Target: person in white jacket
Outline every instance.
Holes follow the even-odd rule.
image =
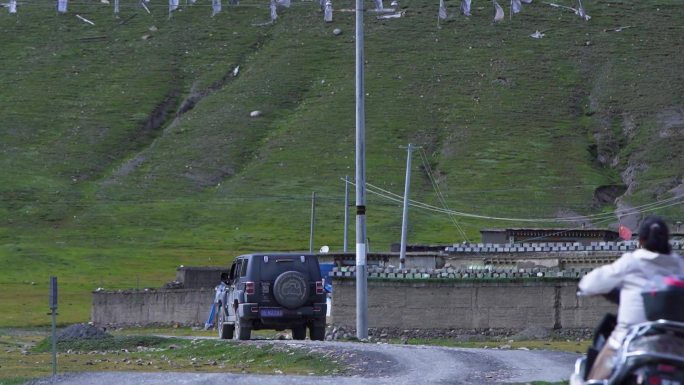
[[[620,289],[620,302],[618,312],[618,324],[599,354],[589,374],[589,379],[601,380],[609,378],[613,368],[612,362],[616,352],[620,347],[630,327],[636,324],[647,321],[641,292],[646,284],[657,276],[678,275],[684,274],[684,258],[672,252],[669,242],[669,231],[667,226],[661,218],[652,216],[645,219],[639,228],[638,239],[640,248],[633,252],[624,253],[621,257],[611,264],[599,267],[582,278],[579,284],[580,292],[585,295],[607,294],[616,289]]]

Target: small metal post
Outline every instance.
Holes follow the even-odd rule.
[[[50,279],[50,283],[49,306],[51,311],[52,327],[52,375],[55,376],[57,372],[57,367],[56,330],[56,323],[57,297],[58,299],[57,290],[57,277],[51,275]]]
[[[407,240],[408,212],[409,194],[410,190],[411,170],[411,164],[413,147],[411,143],[409,143],[407,153],[406,173],[405,180],[405,187],[403,203],[402,228],[401,232],[400,261],[400,269],[404,269],[405,267]]]
[[[344,211],[344,225],[343,248],[343,252],[348,252],[348,218],[349,196],[349,176],[345,176],[345,188]]]
[[[316,193],[312,191],[311,211],[310,228],[310,232],[309,253],[313,253],[314,236],[315,218]]]

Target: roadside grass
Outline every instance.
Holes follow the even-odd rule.
[[[218,338],[218,331],[214,328],[205,331],[203,328],[178,326],[180,327],[140,327],[120,328],[112,330],[107,330],[107,332],[115,336],[148,335],[183,337],[213,337]],[[280,332],[272,330],[252,330],[251,335],[253,339],[274,339],[281,335],[287,334],[291,331],[288,330]]]
[[[0,379],[0,385],[21,385],[27,382],[33,378],[12,377],[14,378],[12,378]]]
[[[170,18],[161,6],[149,15],[136,5],[122,8],[121,19],[114,19],[110,6],[73,3],[71,10],[97,22],[91,27],[70,15],[57,15],[48,4],[22,7],[18,16],[1,15],[0,28],[10,38],[3,42],[1,103],[0,156],[0,286],[0,326],[47,325],[47,277],[57,275],[60,283],[60,324],[83,322],[89,318],[92,289],[158,287],[174,278],[177,265],[228,265],[241,252],[307,250],[311,191],[318,192],[315,245],[342,249],[343,185],[339,178],[354,174],[354,14],[336,11],[334,24],[323,23],[320,9],[302,2],[280,12],[277,24],[253,27],[268,18],[268,9],[258,0],[243,0],[244,7],[232,7],[210,19],[206,7],[185,7]],[[497,217],[550,218],[563,211],[584,215],[612,210],[613,206],[593,203],[593,190],[601,185],[622,183],[620,175],[627,165],[647,165],[636,177],[636,193],[627,200],[635,205],[662,198],[681,180],[683,137],[659,130],[665,121],[676,121],[678,108],[684,104],[684,83],[675,68],[684,68],[679,27],[684,11],[678,0],[592,1],[590,23],[538,2],[501,24],[491,24],[489,11],[477,10],[470,19],[455,15],[438,26],[434,1],[414,0],[403,19],[381,21],[367,17],[366,47],[367,181],[401,195],[407,142],[422,146],[451,209]],[[401,204],[368,194],[368,234],[371,251],[385,250],[401,236]],[[448,216],[411,208],[409,242],[449,244],[464,240]],[[411,187],[412,199],[440,205],[416,152]],[[550,225],[459,218],[460,224],[469,240],[479,239],[479,228]],[[177,114],[184,98],[223,81],[191,110]],[[614,166],[598,164],[593,148],[615,156]],[[683,214],[680,207],[657,211],[674,219]],[[155,110],[167,117],[159,126],[149,123]],[[528,37],[534,30],[549,31],[543,40]],[[335,7],[352,8],[354,3],[344,0]],[[620,32],[608,31],[618,25],[632,26]],[[259,118],[248,117],[253,110],[263,111]],[[340,36],[331,35],[334,27],[343,29]],[[239,64],[239,76],[227,76]]]
[[[267,344],[259,345],[245,344],[232,341],[161,337],[141,335],[133,336],[116,336],[94,340],[58,341],[58,369],[59,373],[93,371],[148,371],[222,372],[243,373],[314,375],[341,374],[345,372],[344,366],[317,355],[295,348]],[[51,373],[51,345],[48,338],[43,334],[18,335],[0,335],[0,360],[3,370],[0,371],[0,382],[19,383],[24,379],[46,376]]]
[[[497,340],[475,341],[448,339],[423,339],[411,338],[405,341],[407,344],[416,345],[427,345],[451,347],[472,348],[507,349],[522,349],[551,350],[568,352],[584,354],[589,346],[591,345],[591,341],[585,340],[576,341],[555,339],[545,340]],[[396,344],[403,343],[400,339],[391,339],[390,342]]]

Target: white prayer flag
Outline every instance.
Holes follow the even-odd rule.
[[[324,17],[324,21],[327,22],[332,22],[333,20],[333,7],[332,2],[331,0],[327,0],[325,4]]]
[[[462,13],[466,16],[471,16],[471,0],[462,0],[461,3],[461,9]]]
[[[61,13],[66,13],[67,11],[68,0],[58,0],[57,7],[57,11]]]
[[[277,12],[276,0],[271,0],[270,5],[271,22],[275,22],[278,17]]]
[[[503,20],[505,16],[503,8],[500,6],[496,0],[492,0],[495,8],[495,11],[494,22],[499,22]]]
[[[290,0],[276,0],[276,4],[279,6],[287,8],[289,8],[291,3]]]
[[[121,0],[114,0],[114,14],[118,16],[120,12],[119,1]]]
[[[444,1],[445,0],[440,0],[439,6],[438,17],[438,18],[443,20],[447,19],[448,16],[446,7]]]
[[[521,0],[511,0],[511,12],[514,14],[521,12],[522,8]]]
[[[178,9],[179,5],[179,0],[169,0],[169,14]]]
[[[384,8],[382,0],[375,0],[376,10],[383,10]]]
[[[587,21],[592,18],[586,12],[585,8],[583,7],[582,2],[581,0],[578,0],[578,7],[576,11],[576,14]]]
[[[9,13],[12,14],[16,14],[17,12],[17,5],[16,0],[10,0],[9,5]]]
[[[213,16],[221,12],[222,4],[221,5],[221,0],[212,0],[212,16]]]
[[[532,2],[532,0],[522,0],[523,3],[527,4],[531,4]]]

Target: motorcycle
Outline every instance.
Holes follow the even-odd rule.
[[[588,380],[588,375],[595,360],[617,323],[617,318],[611,314],[607,315],[596,329],[592,345],[588,349],[587,355],[577,360],[569,385],[684,385],[684,277],[669,276],[662,277],[647,287],[642,293],[648,321],[631,327],[621,347],[615,356],[612,374],[607,380]],[[604,296],[613,303],[619,302],[619,291]]]

